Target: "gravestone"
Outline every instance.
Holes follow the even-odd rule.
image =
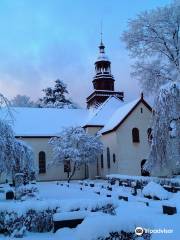
[[[14,198],[14,192],[11,190],[10,190],[6,192],[6,200],[13,200]]]

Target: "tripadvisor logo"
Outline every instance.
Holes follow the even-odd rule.
[[[136,227],[135,232],[136,235],[138,236],[142,236],[144,232],[143,228],[141,227]]]

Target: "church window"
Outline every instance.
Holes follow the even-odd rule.
[[[101,166],[102,170],[104,167],[104,163],[103,154],[101,154]]]
[[[108,146],[107,151],[107,167],[110,168],[110,150]]]
[[[46,156],[44,151],[40,151],[42,152],[39,152],[39,173],[41,174],[42,173],[46,173]]]
[[[141,108],[141,113],[143,113],[143,108]]]
[[[117,155],[113,154],[113,163],[117,162],[116,161],[116,156]]]
[[[137,128],[133,128],[132,131],[132,141],[135,143],[139,143],[140,142],[139,135],[139,129]]]

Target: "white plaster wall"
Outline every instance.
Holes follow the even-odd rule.
[[[38,175],[38,180],[41,181],[58,180],[67,179],[67,173],[64,173],[64,167],[63,163],[61,166],[56,166],[48,167],[48,164],[52,158],[52,149],[50,145],[48,144],[49,138],[22,138],[23,141],[27,142],[32,148],[35,154],[35,159],[38,167],[39,157],[39,153],[40,151],[44,151],[46,154],[46,164],[47,168],[46,169],[46,173]],[[80,179],[84,178],[85,173],[84,170],[84,166],[82,166],[78,171],[77,169],[73,178],[74,179]]]
[[[101,139],[102,142],[104,147],[103,154],[103,168],[101,168],[101,159],[99,159],[99,163],[100,175],[101,177],[105,177],[108,174],[114,173],[118,173],[118,152],[117,139],[116,132],[112,132],[108,134],[102,136]],[[107,163],[107,149],[109,146],[110,154],[110,168],[108,168]],[[115,154],[116,158],[115,164],[113,161],[113,154]]]
[[[104,169],[101,170],[101,176],[103,177],[108,174],[116,173],[130,175],[141,175],[141,162],[143,159],[147,159],[150,150],[150,146],[148,142],[147,130],[149,126],[151,116],[151,112],[146,108],[144,104],[141,103],[129,116],[119,127],[117,130],[108,134],[102,135],[101,139],[105,147],[109,147],[111,156],[111,168],[107,170],[107,155],[106,150],[104,156]],[[140,143],[132,143],[132,128],[138,128],[140,135]],[[114,165],[112,155],[114,152],[116,155],[116,162]],[[141,113],[141,108],[143,109],[143,113]]]

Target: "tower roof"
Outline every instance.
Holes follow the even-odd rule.
[[[108,61],[109,63],[109,60],[106,54],[105,53],[105,46],[102,41],[102,38],[99,46],[99,55],[96,62],[101,61]]]

